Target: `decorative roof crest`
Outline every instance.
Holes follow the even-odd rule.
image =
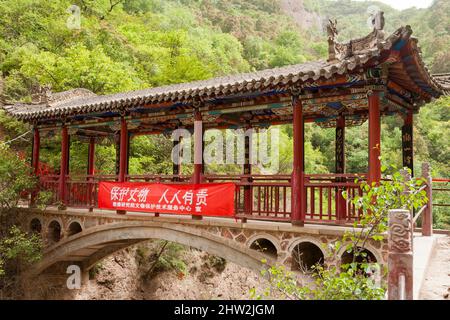
[[[341,43],[337,41],[338,30],[337,29],[337,20],[332,21],[330,18],[327,28],[329,53],[328,62],[341,61],[365,50],[376,47],[378,43],[383,40],[385,36],[384,30],[385,23],[383,11],[377,11],[371,14],[369,21],[373,28],[373,31],[368,35],[358,39],[352,40],[347,43]]]
[[[51,98],[52,92],[51,85],[46,85],[42,86],[38,84],[32,86],[31,91],[32,103],[35,104],[49,104]]]

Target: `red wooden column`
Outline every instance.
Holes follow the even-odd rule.
[[[90,137],[89,141],[88,156],[88,164],[87,168],[88,182],[88,195],[89,207],[89,211],[93,211],[93,207],[94,205],[93,201],[94,185],[94,179],[95,157],[95,139],[94,137]]]
[[[33,172],[37,177],[38,173],[39,166],[40,144],[40,136],[39,131],[37,127],[33,127],[33,135],[32,154],[31,165],[33,169]],[[39,184],[37,187],[36,185],[36,190],[31,193],[30,205],[34,207],[37,195],[37,193],[39,188]]]
[[[192,182],[195,184],[200,184],[202,179],[203,163],[203,135],[202,116],[200,110],[195,110],[194,115],[194,169]],[[192,215],[192,218],[198,220],[202,219],[202,215]]]
[[[306,210],[306,191],[304,185],[304,120],[301,100],[297,98],[293,98],[293,161],[292,184],[292,194],[291,207],[292,213],[291,220],[292,224],[300,226],[304,225]]]
[[[34,174],[38,173],[39,162],[40,152],[40,135],[39,131],[37,127],[33,127],[33,136],[32,155],[32,166]]]
[[[249,130],[249,134],[244,137],[244,156],[243,175],[251,175],[252,173],[251,155],[252,151],[252,140],[253,136],[252,129],[249,125],[246,130]],[[253,210],[253,191],[252,186],[248,185],[244,187],[244,213],[247,215],[251,215]],[[246,177],[241,181],[250,183],[253,181],[251,177]],[[243,223],[247,220],[243,219]]]
[[[369,164],[368,181],[370,185],[374,182],[378,183],[381,179],[381,162],[380,158],[381,154],[381,150],[380,111],[380,92],[371,92],[368,94],[369,114]]]
[[[197,184],[201,183],[202,170],[203,164],[203,138],[202,119],[202,115],[197,109],[194,113],[194,121],[195,119],[194,126],[194,163],[193,184]]]
[[[402,151],[403,167],[409,168],[411,171],[411,176],[414,176],[413,171],[414,167],[413,162],[413,114],[412,110],[408,110],[407,114],[404,118],[404,124],[402,127]]]
[[[128,142],[129,142],[127,126],[126,120],[124,116],[122,116],[120,120],[121,124],[120,135],[120,140],[119,169],[118,182],[125,182],[126,180],[128,156]],[[124,210],[117,210],[118,215],[119,214],[124,214],[127,212]]]
[[[335,170],[337,174],[345,174],[345,115],[340,115],[337,119],[336,126],[335,149]],[[336,197],[337,219],[338,223],[345,223],[347,215],[346,201],[342,195],[342,193],[346,189],[343,187],[338,187],[337,190]],[[339,178],[335,180],[340,182],[344,182],[347,180],[344,178]]]
[[[61,203],[60,209],[65,209],[67,206],[67,179],[69,163],[69,138],[67,126],[63,124],[61,132],[61,161],[60,166],[59,189],[59,199]]]

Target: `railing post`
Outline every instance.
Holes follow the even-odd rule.
[[[426,184],[427,184],[426,191],[428,202],[425,209],[423,213],[422,222],[422,236],[433,236],[433,209],[432,200],[433,202],[432,195],[432,186],[431,167],[429,163],[422,163],[422,176],[425,180]]]
[[[404,189],[403,193],[407,196],[410,192],[408,185],[412,178],[411,174],[406,170],[404,169],[402,169],[398,172],[403,176],[404,184]],[[412,210],[410,210],[411,220],[411,230],[412,230],[410,235],[411,237],[411,243],[413,246],[413,240],[414,224],[413,220],[414,216],[414,211]]]
[[[388,225],[389,225],[388,234],[388,300],[413,300],[413,262],[412,239],[412,220],[410,212],[406,210],[389,210]]]

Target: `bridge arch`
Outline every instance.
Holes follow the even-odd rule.
[[[40,234],[38,235],[42,234],[42,233],[44,229],[44,225],[43,220],[36,216],[33,216],[27,223],[27,230],[31,233]]]
[[[287,250],[292,258],[292,263],[291,267],[295,270],[302,270],[308,272],[312,270],[312,266],[318,263],[324,264],[325,262],[326,253],[324,248],[324,244],[312,237],[301,237],[292,242]]]
[[[261,251],[257,248],[261,246],[264,251],[265,248],[265,254],[276,259],[282,250],[278,239],[274,236],[267,233],[258,233],[253,235],[247,240],[246,244],[250,249],[259,251]]]
[[[78,220],[72,220],[68,222],[67,226],[66,235],[69,237],[79,233],[83,231],[84,228],[83,227],[82,223]]]
[[[46,240],[50,243],[56,243],[60,242],[63,237],[63,224],[61,220],[59,219],[50,219],[47,224],[46,226],[45,233],[45,240]]]
[[[364,248],[364,252],[366,252],[372,263],[381,263],[383,260],[378,251],[373,246],[369,244],[365,244]],[[340,259],[339,263],[340,262],[342,264],[351,262],[352,257],[353,259],[353,254],[351,253],[347,253],[345,249],[347,248],[344,245],[338,252],[338,256]],[[375,259],[375,261],[372,260]]]
[[[88,270],[99,261],[117,251],[137,243],[152,239],[158,239],[165,240],[196,248],[214,255],[219,256],[239,265],[258,271],[265,265],[260,261],[264,259],[274,262],[265,255],[249,248],[244,245],[230,239],[209,233],[194,226],[182,225],[175,225],[162,222],[148,221],[127,221],[125,222],[110,223],[88,228],[72,236],[65,238],[49,247],[44,254],[44,258],[32,268],[28,274],[33,275],[40,274],[48,268],[60,262],[75,262],[81,265],[84,270]]]

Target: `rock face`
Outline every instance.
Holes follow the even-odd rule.
[[[280,6],[283,13],[293,18],[295,22],[300,28],[305,30],[312,28],[316,28],[320,30],[323,29],[323,22],[321,17],[317,13],[309,12],[306,10],[303,4],[303,0],[280,0]]]
[[[43,275],[23,288],[29,299],[82,299],[92,300],[115,299],[137,300],[190,299],[250,299],[249,290],[254,287],[261,287],[264,281],[258,273],[195,249],[183,248],[177,258],[187,267],[182,272],[176,268],[155,268],[151,275],[148,275],[159,249],[153,240],[144,245],[140,244],[123,250],[105,259],[90,272],[90,280],[85,279],[80,290],[69,290],[65,287],[66,277],[47,277]],[[33,291],[35,287],[40,287],[40,291]],[[147,252],[142,254],[143,247]]]

